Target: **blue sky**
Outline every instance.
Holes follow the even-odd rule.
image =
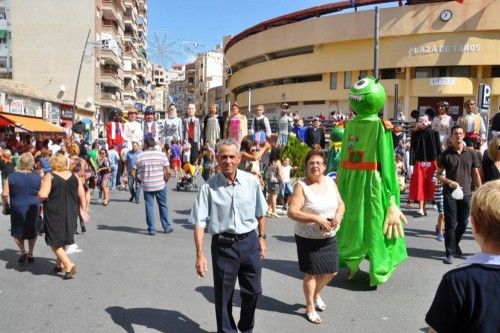
[[[207,50],[205,46],[211,48],[220,43],[225,35],[235,35],[244,30],[263,21],[292,12],[328,3],[340,1],[287,0],[177,0],[148,0],[148,28],[149,52],[151,60],[167,65],[173,61],[180,62],[186,62],[188,57]],[[162,56],[165,48],[169,49],[166,56]]]

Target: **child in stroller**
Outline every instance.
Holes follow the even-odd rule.
[[[197,168],[189,163],[185,163],[183,167],[184,172],[181,178],[177,183],[176,187],[178,191],[197,191],[199,190],[199,186],[194,183],[193,181],[197,173]]]

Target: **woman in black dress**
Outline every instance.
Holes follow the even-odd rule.
[[[40,188],[41,178],[38,174],[32,172],[35,164],[34,157],[29,153],[25,153],[20,156],[19,163],[19,171],[10,174],[3,186],[2,199],[4,208],[9,207],[11,222],[11,235],[14,239],[21,253],[18,263],[34,263],[33,251],[36,241],[37,233],[35,228],[35,224],[39,214],[39,208],[40,204],[37,195]],[[28,240],[28,253],[25,249],[25,240]],[[4,209],[4,214],[8,213]]]
[[[66,246],[74,243],[74,233],[76,226],[79,213],[85,223],[89,220],[86,207],[85,193],[82,182],[74,173],[68,170],[68,162],[65,156],[61,154],[55,154],[50,161],[53,172],[44,176],[38,196],[40,200],[44,202],[44,211],[46,222],[45,238],[46,244],[50,246],[56,256],[56,264],[55,271],[60,272],[64,270],[65,274],[63,278],[68,279],[72,278],[77,272],[76,266],[70,259],[66,253]]]

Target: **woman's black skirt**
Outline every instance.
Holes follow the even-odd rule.
[[[339,264],[337,242],[336,236],[323,239],[315,239],[305,238],[295,235],[299,266],[300,271],[306,273],[315,275],[338,272],[339,268]]]

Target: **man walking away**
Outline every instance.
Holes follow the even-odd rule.
[[[131,197],[129,198],[129,202],[136,201],[134,202],[138,204],[140,201],[140,196],[141,188],[140,184],[132,175],[132,171],[137,162],[137,157],[140,153],[139,146],[138,142],[134,141],[132,144],[132,149],[127,152],[126,157],[126,164],[128,175],[128,184]]]
[[[174,231],[168,220],[167,193],[167,189],[166,184],[170,176],[170,171],[168,157],[162,152],[155,149],[156,143],[153,137],[144,139],[145,146],[145,150],[137,156],[137,161],[132,170],[132,176],[141,183],[144,194],[146,216],[146,220],[149,234],[153,236],[156,232],[156,228],[154,216],[154,199],[155,196],[159,207],[160,219],[165,233],[170,233]]]

